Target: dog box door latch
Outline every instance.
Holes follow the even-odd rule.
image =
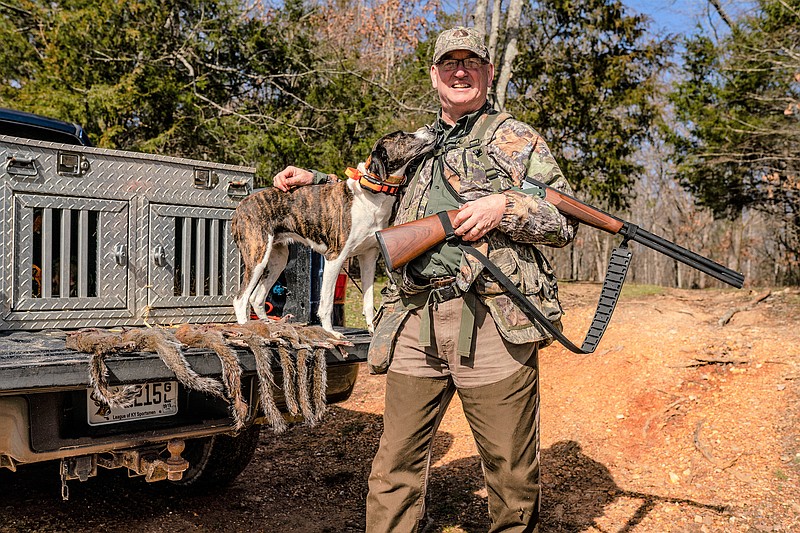
[[[194,176],[193,187],[200,189],[210,189],[215,188],[219,181],[217,173],[209,169],[195,168],[194,171]]]
[[[75,153],[59,151],[57,155],[57,173],[62,176],[75,177],[80,177],[90,170],[90,166],[89,161],[83,155]]]

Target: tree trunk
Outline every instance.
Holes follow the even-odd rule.
[[[569,245],[570,272],[570,280],[579,280],[578,267],[578,262],[574,242]]]
[[[506,25],[506,44],[502,64],[500,67],[496,89],[496,96],[498,109],[503,111],[505,103],[508,85],[510,81],[513,71],[513,63],[518,51],[517,44],[522,7],[522,0],[510,0],[508,10]]]
[[[502,19],[502,0],[493,0],[493,6],[491,16],[491,25],[488,48],[491,60],[496,64],[498,63],[497,53],[498,55],[499,30]]]
[[[595,275],[593,281],[600,281],[604,279],[606,266],[605,262],[605,258],[609,256],[608,250],[610,241],[607,237],[596,231],[593,237],[596,252],[595,259]]]
[[[486,34],[487,9],[488,5],[488,0],[476,0],[475,6],[472,17],[473,21],[473,25],[476,31],[485,36]]]

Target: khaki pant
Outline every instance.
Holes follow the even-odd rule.
[[[418,309],[411,311],[398,334],[390,370],[411,376],[436,378],[451,377],[457,389],[470,388],[491,384],[510,376],[530,361],[536,347],[533,343],[518,345],[510,343],[502,337],[487,307],[478,300],[474,301],[474,331],[471,354],[467,357],[459,356],[457,349],[462,332],[462,315],[464,300],[457,298],[438,304],[432,304],[430,310]],[[423,325],[421,313],[430,312],[430,346],[420,346],[421,329]]]
[[[367,501],[367,533],[395,532],[404,533],[419,531],[425,518],[425,500],[433,437],[453,395],[457,390],[479,451],[488,492],[489,511],[492,524],[490,532],[538,532],[540,487],[539,462],[539,395],[536,347],[527,365],[502,380],[488,385],[457,389],[451,376],[433,378],[413,376],[392,371],[387,372],[384,431],[371,471]]]

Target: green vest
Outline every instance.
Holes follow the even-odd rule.
[[[447,276],[454,276],[459,268],[462,252],[455,244],[444,242],[423,254],[409,266],[409,272],[418,278],[429,279]],[[445,211],[459,208],[462,201],[444,177],[439,160],[434,162],[434,168],[431,189],[425,215],[433,215],[441,211]]]
[[[487,116],[477,129],[474,124],[486,112],[487,106],[465,117],[444,134],[442,146],[433,153],[432,181],[428,201],[424,215],[428,216],[443,211],[460,208],[464,201],[445,178],[443,159],[450,150],[479,150],[481,155],[479,159],[495,189],[499,193],[499,186],[495,182],[497,172],[484,147],[492,140],[496,129],[511,116],[505,112]],[[461,263],[462,253],[456,244],[445,242],[427,251],[410,263],[407,268],[412,276],[423,279],[429,279],[456,275]],[[420,173],[425,163],[417,168],[415,178]]]
[[[458,124],[446,133],[441,147],[433,153],[432,181],[425,212],[425,216],[460,207],[463,200],[445,177],[443,160],[449,150],[476,150],[480,162],[495,191],[500,192],[498,172],[489,157],[485,148],[491,141],[497,128],[511,116],[505,112],[487,116],[478,128],[474,128],[476,121],[485,113],[488,105],[480,110],[461,119]],[[456,244],[444,242],[420,256],[406,266],[407,272],[416,278],[429,279],[456,275],[461,264],[463,253]],[[470,356],[474,329],[475,296],[471,291],[462,294],[463,304],[457,353],[464,358]],[[421,320],[419,345],[423,348],[431,346],[430,329],[430,295],[421,294],[405,299],[410,308],[422,308],[420,315]],[[412,183],[416,182],[425,162],[417,168]]]

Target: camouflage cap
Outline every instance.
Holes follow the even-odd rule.
[[[484,37],[473,28],[462,27],[461,26],[443,31],[438,37],[435,45],[433,63],[439,62],[444,55],[450,52],[458,50],[467,50],[472,52],[485,61],[490,61],[488,49],[484,43]]]

